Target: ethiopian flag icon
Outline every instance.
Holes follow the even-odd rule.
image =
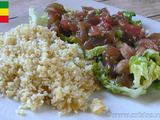
[[[9,21],[9,2],[7,1],[0,1],[0,23],[8,23]]]

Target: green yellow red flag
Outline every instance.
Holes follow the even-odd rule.
[[[9,21],[9,2],[7,1],[0,1],[0,23],[8,23]]]

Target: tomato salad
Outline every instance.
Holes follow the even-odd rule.
[[[146,85],[147,80],[152,79],[152,81],[159,79],[159,75],[157,78],[151,78],[142,74],[140,74],[138,79],[136,71],[139,70],[141,72],[142,62],[147,62],[147,65],[151,63],[151,58],[153,58],[152,61],[156,63],[156,64],[159,69],[159,64],[155,60],[156,58],[151,57],[147,59],[146,54],[153,56],[156,54],[159,58],[160,46],[160,33],[155,33],[148,35],[146,31],[142,26],[142,21],[133,21],[132,17],[137,15],[131,11],[120,11],[116,14],[111,15],[107,9],[108,8],[97,9],[90,7],[82,6],[82,11],[72,10],[65,9],[63,5],[56,3],[54,3],[47,6],[45,11],[48,15],[48,28],[52,31],[56,31],[58,36],[63,40],[72,43],[78,43],[85,52],[88,59],[95,59],[97,63],[93,66],[93,70],[96,76],[109,91],[120,94],[127,95],[131,97],[136,97],[142,94],[146,94],[146,89],[152,84],[150,83]],[[144,58],[148,60],[146,61],[140,60]],[[148,75],[150,69],[148,65]],[[140,61],[139,63],[135,61]]]

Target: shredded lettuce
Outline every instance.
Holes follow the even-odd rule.
[[[104,45],[102,46],[98,46],[94,48],[89,50],[85,50],[87,58],[90,59],[96,56],[98,57],[101,53],[102,55],[102,52],[106,49],[104,48],[108,45]]]
[[[39,14],[35,11],[34,7],[30,7],[29,9],[29,13],[30,19],[29,17],[29,22],[34,24],[44,26],[44,27],[47,26],[48,20],[48,15],[49,14],[45,13],[41,16],[39,16]]]
[[[58,34],[62,40],[66,41],[70,43],[77,43],[77,41],[74,35],[72,35],[69,37],[67,37],[60,33],[58,33]]]
[[[137,96],[142,95],[146,93],[146,90],[142,89],[142,87],[135,89],[124,87],[126,86],[122,87],[116,86],[114,83],[115,79],[110,77],[111,76],[107,76],[104,68],[99,65],[99,63],[95,63],[93,66],[93,69],[92,69],[96,76],[100,81],[105,88],[107,88],[107,90],[112,92],[116,94],[119,94],[128,96],[134,98],[139,97]]]
[[[98,65],[101,63],[95,63],[93,66],[93,71],[97,77],[103,85],[105,87],[109,90],[107,91],[112,91],[113,93],[120,94],[132,97],[133,98],[135,98],[146,93],[148,87],[156,80],[160,81],[160,57],[159,52],[156,51],[152,49],[147,49],[142,55],[141,57],[136,56],[132,56],[130,59],[129,65],[130,67],[130,73],[134,75],[134,79],[133,81],[134,85],[130,88],[128,88],[124,86],[121,87],[114,84],[115,79],[107,75],[104,68],[103,69],[102,65]],[[157,84],[156,88],[158,89],[160,88],[160,84]]]

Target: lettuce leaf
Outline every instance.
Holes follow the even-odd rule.
[[[48,15],[49,14],[45,13],[41,16],[39,16],[39,14],[35,11],[34,7],[30,7],[29,10],[29,14],[30,18],[29,19],[29,23],[32,23],[38,25],[45,26],[43,27],[47,26],[48,20]]]
[[[130,73],[134,75],[134,82],[133,80],[134,85],[130,88],[128,88],[124,86],[118,86],[114,84],[115,78],[113,78],[106,74],[105,70],[102,64],[101,66],[100,63],[95,63],[93,66],[93,71],[99,80],[103,85],[103,86],[107,88],[107,90],[117,94],[120,94],[125,95],[130,97],[135,98],[141,95],[143,95],[147,92],[147,88],[156,80],[160,80],[160,59],[159,59],[160,57],[159,52],[156,51],[151,49],[147,49],[142,55],[141,57],[136,56],[132,56],[130,59],[129,65],[130,67]],[[159,86],[157,86],[155,87],[160,88]]]
[[[160,68],[159,64],[160,58],[159,60],[160,55],[159,57],[159,52],[156,51],[152,49],[147,49],[142,55],[141,57],[135,56],[131,57],[129,65],[130,67],[130,73],[133,73],[134,75],[134,82],[133,80],[134,85],[133,87],[137,88],[139,87],[143,87],[141,88],[146,89],[154,82],[152,81],[159,80],[160,80]]]
[[[108,45],[103,45],[105,46],[100,46],[94,47],[94,48],[89,50],[85,50],[86,55],[88,59],[90,59],[96,56],[100,56],[98,55],[102,54],[102,52],[106,49],[104,48]]]

